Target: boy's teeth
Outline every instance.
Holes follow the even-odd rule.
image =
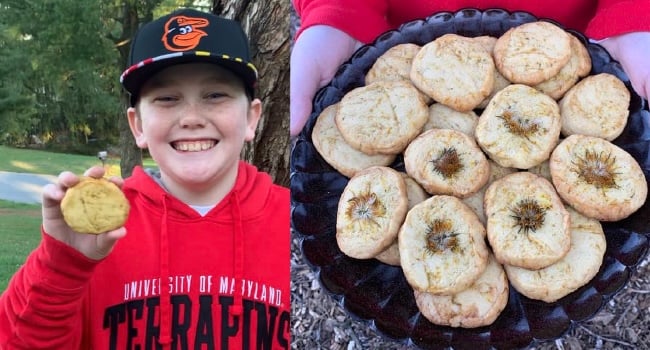
[[[180,151],[184,151],[191,152],[200,151],[209,149],[214,146],[214,142],[212,141],[193,141],[189,142],[179,142],[175,143],[175,148]]]

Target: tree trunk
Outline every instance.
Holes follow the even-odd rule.
[[[249,37],[252,59],[259,72],[259,82],[256,94],[262,101],[263,111],[253,143],[246,144],[241,157],[271,175],[275,183],[288,187],[289,183],[289,68],[290,37],[289,33],[290,1],[284,0],[267,0],[263,1],[247,0],[213,0],[213,13],[239,21]]]
[[[125,112],[119,115],[118,127],[119,131],[120,161],[121,176],[125,178],[129,177],[132,173],[134,167],[142,164],[142,151],[137,146],[129,127]],[[131,43],[130,38],[133,37],[139,26],[138,10],[132,1],[125,1],[123,4],[121,17],[122,23],[122,32],[117,45],[120,55],[120,67],[126,67]],[[126,93],[122,93],[122,102],[123,106],[122,110],[125,111],[129,103],[129,99]]]
[[[126,69],[131,42],[141,23],[147,23],[153,20],[153,11],[162,0],[147,1],[125,0],[121,4],[121,13],[117,16],[121,21],[122,27],[122,31],[119,38],[113,38],[120,53],[120,74],[122,69]],[[134,167],[138,165],[142,165],[142,150],[136,145],[135,140],[130,130],[126,116],[126,107],[129,106],[129,96],[123,91],[123,105],[122,112],[118,121],[120,152],[121,159],[120,162],[121,176],[124,178],[131,176]]]

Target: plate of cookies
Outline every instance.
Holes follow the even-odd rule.
[[[636,265],[646,256],[650,234],[650,205],[647,196],[650,173],[650,114],[647,103],[633,91],[627,75],[600,45],[588,41],[582,34],[524,12],[466,9],[454,13],[446,12],[406,23],[358,49],[314,99],[312,114],[291,152],[291,224],[300,237],[303,256],[317,273],[320,284],[352,314],[390,339],[425,349],[468,348],[523,348],[535,343],[559,338],[576,323],[590,319],[625,285]]]

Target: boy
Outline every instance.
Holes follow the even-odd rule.
[[[274,185],[268,175],[238,159],[244,142],[252,140],[261,112],[261,102],[253,96],[258,73],[250,61],[247,39],[238,23],[206,13],[185,9],[167,15],[142,27],[132,42],[129,68],[122,74],[121,82],[131,96],[127,116],[138,147],[147,148],[159,167],[159,172],[136,169],[131,177],[122,181],[116,178],[132,207],[124,227],[95,236],[73,232],[63,221],[59,204],[67,188],[77,183],[80,178],[68,172],[62,173],[57,184],[45,187],[43,197],[43,240],[16,274],[0,299],[0,349],[277,349],[289,347],[290,273],[289,195],[287,189]],[[87,170],[86,175],[101,178],[103,170],[98,167]]]

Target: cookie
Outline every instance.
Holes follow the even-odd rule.
[[[484,109],[495,94],[507,86],[511,84],[498,70],[495,65],[494,77],[495,77],[493,86],[490,93],[476,108],[480,109]],[[494,47],[498,38],[490,36],[481,36],[473,38],[473,39],[481,44],[485,50],[489,52],[491,56],[492,55]]]
[[[475,128],[478,122],[478,117],[474,111],[460,112],[453,109],[440,103],[435,103],[429,106],[429,117],[422,130],[422,132],[432,129],[450,129],[460,131],[473,137]]]
[[[629,153],[610,142],[600,138],[582,135],[571,135],[562,141],[552,153],[549,165],[553,183],[562,199],[579,212],[589,217],[602,221],[617,221],[627,217],[641,207],[645,202],[648,190],[646,181],[643,171],[636,161]]]
[[[423,46],[413,59],[410,75],[413,84],[436,101],[459,111],[469,111],[473,109],[491,93],[494,83],[494,63],[491,55],[484,49],[480,43],[468,38],[453,34],[446,34]]]
[[[537,270],[531,270],[510,266],[504,266],[508,277],[514,288],[526,297],[551,303],[560,299],[588,283],[598,272],[602,263],[606,247],[606,241],[604,232],[600,222],[586,217],[567,206],[570,215],[571,229],[570,227],[571,241],[569,252],[559,261],[545,268]]]
[[[380,56],[377,59],[368,71],[365,77],[365,81],[366,85],[379,81],[392,81],[405,80],[410,82],[410,72],[413,59],[422,47],[412,43],[405,43],[393,46]]]
[[[452,295],[438,295],[414,291],[416,304],[422,315],[432,323],[437,325],[467,328],[475,328],[492,324],[501,313],[507,304],[509,289],[507,277],[501,264],[490,254],[486,269],[472,285],[466,289]]]
[[[336,237],[338,246],[343,253],[353,258],[362,259],[369,259],[386,249],[394,240],[407,212],[407,197],[405,183],[400,173],[389,167],[371,167],[356,174],[346,185],[339,201],[336,224]]]
[[[539,176],[541,176],[548,180],[548,181],[552,182],[552,179],[550,171],[550,164],[548,160],[543,162],[538,165],[528,169],[528,171]]]
[[[569,215],[557,193],[550,182],[544,178],[528,172],[516,172],[492,183],[485,192],[485,211],[487,219],[487,237],[495,256],[500,263],[530,269],[538,269],[546,267],[558,261],[567,254],[570,247],[570,229]]]
[[[520,84],[535,85],[547,80],[557,74],[570,60],[571,52],[570,35],[557,26],[549,22],[538,21],[520,25],[512,28],[498,38],[493,51],[494,61],[497,68],[506,79],[514,83]]]
[[[459,131],[447,129],[432,129],[423,133],[410,143],[404,153],[404,163],[407,174],[414,179],[430,194],[448,194],[463,198],[469,196],[480,189],[487,182],[489,175],[489,165],[487,159],[471,137]]]
[[[630,93],[622,81],[612,74],[606,73],[586,77],[569,90],[559,104],[562,124],[561,131],[564,136],[579,134],[598,137],[611,141],[621,134],[627,122],[629,113]]]
[[[324,109],[318,117],[313,128],[312,135],[312,141],[314,146],[324,160],[344,176],[353,177],[357,172],[373,166],[389,166],[394,160],[396,155],[388,155],[384,154],[370,155],[364,153],[352,147],[344,140],[335,123],[335,116],[338,108],[338,104],[333,104]]]
[[[60,204],[64,220],[73,230],[81,233],[94,234],[98,234],[114,230],[124,225],[128,217],[130,206],[128,201],[119,187],[113,183],[105,179],[97,179],[89,177],[82,177],[79,182],[75,186],[68,188]]]
[[[479,277],[487,265],[488,251],[484,238],[486,230],[472,210],[455,197],[443,195],[435,195],[418,204],[409,211],[398,235],[401,266],[407,280],[414,290],[436,294],[449,295],[459,292],[471,286]]]
[[[338,129],[347,143],[354,148],[367,154],[397,154],[402,152],[413,138],[419,134],[428,117],[428,108],[419,91],[410,83],[403,81],[395,82],[378,82],[351,90],[341,99],[335,120]]]
[[[417,182],[404,173],[401,173],[405,183],[406,187],[408,205],[407,206],[407,210],[409,210],[419,203],[423,201],[429,197],[428,193],[421,188]],[[383,263],[395,266],[400,266],[400,258],[397,237],[390,246],[385,250],[378,254],[375,258]]]
[[[586,48],[578,38],[569,34],[571,41],[571,49],[572,53],[569,62],[555,75],[549,79],[533,87],[557,100],[561,99],[563,96],[580,78],[588,75],[591,69],[591,59]]]
[[[489,156],[501,166],[525,169],[535,166],[548,159],[551,152],[558,142],[561,126],[559,107],[555,100],[531,87],[520,84],[512,84],[497,93],[480,116],[475,132],[476,141]]]
[[[490,167],[490,172],[489,177],[487,182],[480,190],[468,197],[462,199],[462,201],[474,210],[482,224],[486,225],[486,220],[484,208],[484,196],[488,186],[495,181],[509,174],[516,172],[517,170],[513,168],[506,168],[502,167],[493,161],[488,158],[488,162]]]

